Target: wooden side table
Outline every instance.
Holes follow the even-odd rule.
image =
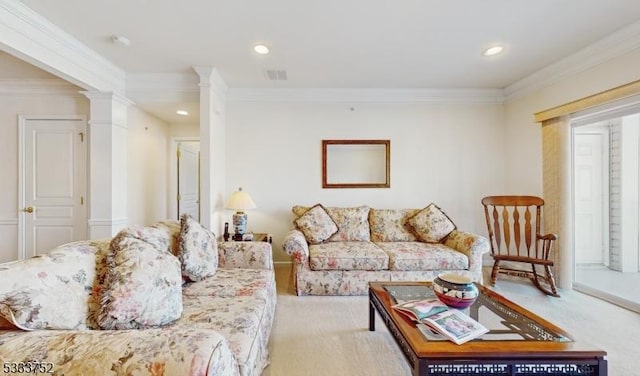
[[[254,242],[258,241],[272,243],[272,238],[271,234],[263,233],[253,233],[253,239],[249,241],[254,241]],[[233,235],[231,235],[228,241],[230,242],[236,240],[233,240]],[[219,240],[224,241],[223,237]]]

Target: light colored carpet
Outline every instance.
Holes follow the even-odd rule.
[[[376,315],[376,332],[368,332],[368,297],[304,296],[298,298],[293,291],[289,265],[276,266],[278,298],[275,320],[269,346],[271,363],[264,372],[264,376],[299,375],[356,375],[405,376],[411,374],[407,362],[382,321]],[[560,290],[561,298],[547,297],[526,281],[501,276],[494,290],[570,333],[578,341],[603,349],[608,352],[609,376],[640,376],[640,315],[581,293],[573,291]]]

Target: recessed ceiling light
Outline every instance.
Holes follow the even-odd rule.
[[[176,114],[184,116],[187,116],[189,113],[187,111],[183,110],[178,110],[177,109]]]
[[[130,46],[130,40],[124,36],[113,35],[112,38],[113,43],[118,44],[119,44],[126,47]]]
[[[254,46],[254,50],[256,53],[264,55],[269,53],[269,49],[267,46],[260,44],[258,44]]]
[[[485,50],[483,53],[484,56],[492,56],[498,54],[503,51],[503,47],[501,46],[494,46]]]

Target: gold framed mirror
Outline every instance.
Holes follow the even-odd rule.
[[[390,188],[390,140],[322,140],[322,188]]]

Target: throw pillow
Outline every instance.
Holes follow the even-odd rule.
[[[314,244],[322,243],[338,231],[338,227],[321,204],[317,204],[302,215],[297,219],[295,221],[297,228],[301,230],[309,243]]]
[[[200,281],[215,274],[218,264],[218,256],[217,241],[214,234],[199,223],[186,213],[181,216],[181,221],[180,239],[178,249],[178,257],[182,266],[182,274],[192,281]]]
[[[326,211],[338,227],[338,232],[331,236],[327,241],[370,241],[370,231],[368,217],[370,208],[367,206],[362,206],[358,207],[325,207]],[[296,219],[300,217],[310,209],[309,207],[299,206],[295,206],[291,208]]]
[[[438,207],[432,203],[420,211],[410,218],[409,218],[408,222],[412,227],[416,235],[421,241],[429,243],[438,243],[445,239],[456,227],[449,217]]]
[[[98,325],[104,330],[149,328],[162,326],[173,322],[181,316],[183,310],[182,301],[182,282],[179,260],[167,251],[166,244],[159,249],[157,240],[163,238],[162,230],[147,227],[143,229],[139,228],[127,228],[120,231],[112,241],[106,259],[107,268],[101,293],[101,304],[97,318]]]

